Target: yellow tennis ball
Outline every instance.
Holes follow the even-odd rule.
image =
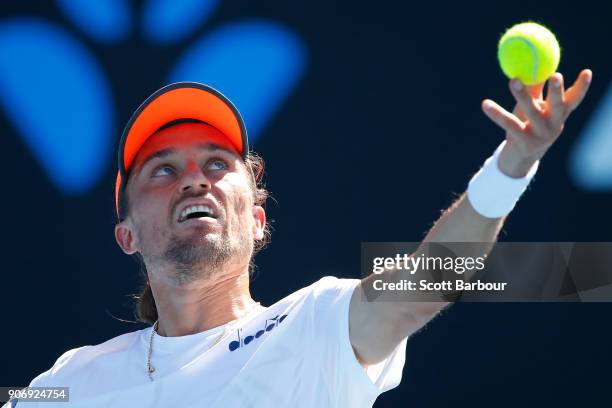
[[[542,25],[532,22],[525,22],[513,26],[504,33],[498,44],[498,58],[502,71],[510,78],[517,78],[526,85],[533,85],[546,81],[557,69],[560,58],[560,48],[555,36],[552,32]]]

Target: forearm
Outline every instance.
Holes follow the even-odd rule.
[[[427,234],[415,254],[423,253],[428,256],[436,256],[435,249],[427,244],[432,243],[459,243],[456,245],[450,245],[456,256],[475,258],[485,256],[491,251],[497,239],[506,217],[494,218],[485,217],[477,212],[472,206],[466,192],[449,207],[445,210]],[[425,322],[446,306],[448,302],[412,304],[411,308],[416,319]],[[428,275],[428,271],[418,271],[424,277]],[[477,245],[471,245],[462,243],[485,243]],[[470,273],[465,273],[464,278],[469,279]],[[427,276],[429,280],[433,280],[431,276]]]
[[[434,224],[427,234],[415,254],[424,254],[428,256],[436,256],[436,248],[428,245],[430,243],[449,243],[448,247],[456,256],[474,258],[487,256],[492,249],[497,239],[506,217],[492,218],[485,217],[477,212],[472,206],[466,192],[449,207]],[[413,305],[413,311],[420,320],[426,321],[448,304],[447,302],[437,302],[433,304],[420,304]],[[418,273],[430,280],[435,280],[427,271],[419,271]],[[467,271],[462,278],[469,279],[472,274]],[[468,243],[480,243],[472,246]]]
[[[385,271],[380,275],[371,275],[363,280],[360,290],[355,298],[353,308],[357,309],[361,308],[368,309],[370,313],[385,317],[376,321],[380,328],[376,333],[387,332],[387,336],[377,336],[377,343],[375,347],[362,346],[356,339],[352,341],[360,356],[361,361],[372,364],[384,358],[403,337],[418,330],[449,304],[449,301],[437,301],[417,302],[413,301],[395,302],[360,302],[356,301],[364,297],[373,301],[381,294],[373,289],[372,281],[382,278],[389,282],[414,281],[414,276],[433,282],[437,280],[428,270],[412,271],[392,268]],[[429,231],[413,256],[424,255],[434,257],[441,255],[437,252],[442,250],[444,256],[449,254],[446,248],[451,249],[456,256],[477,258],[491,251],[506,217],[488,218],[478,213],[472,206],[466,192],[447,209],[442,214]],[[360,316],[368,316],[368,312],[355,313],[351,326],[354,332],[359,332],[358,328],[367,327],[371,330],[372,320],[370,316],[366,322],[356,318]],[[368,339],[368,332],[361,335],[353,335],[353,338]],[[441,243],[443,247],[427,245],[431,243]],[[462,278],[469,279],[470,273],[465,272]],[[445,299],[440,292],[440,299]],[[476,243],[471,245],[465,243]]]
[[[496,217],[485,216],[489,211],[483,208],[483,204],[473,205],[471,193],[466,192],[447,209],[442,214],[429,231],[413,256],[422,256],[435,258],[448,256],[449,252],[455,257],[470,258],[486,258],[493,248],[506,218],[507,214]],[[417,321],[425,322],[449,303],[449,302],[405,304]],[[410,279],[414,273],[430,282],[436,281],[440,278],[437,271],[431,271],[427,269],[417,271],[395,270],[389,271],[388,277],[394,280]],[[496,155],[494,155],[474,178],[482,177],[482,169],[489,173],[492,168],[498,169]],[[498,196],[494,193],[495,189],[504,186],[491,185],[486,188],[491,191],[487,194],[494,199]],[[474,271],[465,271],[462,276],[464,280],[469,280],[473,275]],[[440,299],[447,299],[444,294],[438,293]],[[483,196],[475,194],[476,200]],[[430,245],[437,242],[442,245]],[[506,173],[503,177],[509,177]],[[476,210],[481,207],[481,211]]]
[[[499,218],[488,218],[483,216],[476,212],[470,203],[466,193],[464,193],[461,197],[450,206],[435,223],[424,238],[423,242],[487,242],[494,243],[497,239],[498,235],[505,220],[505,217]]]
[[[442,214],[428,233],[418,251],[420,253],[424,252],[429,248],[428,243],[460,243],[451,249],[459,256],[485,256],[491,251],[508,214],[512,209],[538,168],[538,159],[522,160],[512,160],[516,145],[509,145],[505,141],[485,163],[482,168],[472,179],[466,192]],[[470,245],[466,243],[485,243],[477,245]]]
[[[521,160],[511,161],[503,157],[504,153],[512,152],[513,145],[509,145],[504,141],[486,161],[483,166],[472,178],[465,193],[445,211],[430,230],[414,255],[436,258],[448,256],[449,253],[458,258],[486,258],[493,248],[506,218],[526,188],[538,167],[539,160],[532,161]],[[426,268],[418,273],[429,281],[440,279],[439,271],[430,271]],[[470,280],[475,272],[467,270],[463,274],[463,280]],[[441,292],[440,299],[446,299]],[[431,245],[437,242],[441,245]],[[525,168],[524,164],[530,166]]]

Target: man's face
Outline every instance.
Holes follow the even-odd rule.
[[[165,129],[152,136],[140,150],[134,162],[127,186],[129,209],[128,217],[116,227],[117,241],[127,253],[140,252],[147,265],[162,265],[174,271],[177,283],[186,283],[198,278],[208,277],[224,265],[248,265],[252,253],[253,239],[262,239],[265,216],[262,208],[253,204],[253,193],[246,167],[227,139],[215,128],[199,123],[183,123]]]

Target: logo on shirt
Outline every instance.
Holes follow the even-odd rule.
[[[229,343],[229,350],[230,352],[234,351],[251,343],[253,340],[258,339],[267,332],[271,331],[287,317],[286,313],[285,315],[280,316],[278,315],[271,319],[266,319],[262,329],[258,331],[253,335],[249,335],[243,338],[241,337],[241,333],[242,329],[240,327],[237,331],[238,340],[235,340]]]

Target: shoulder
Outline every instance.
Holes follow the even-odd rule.
[[[71,379],[80,372],[80,370],[100,359],[126,350],[136,341],[143,330],[139,330],[132,332],[123,334],[96,345],[91,345],[75,348],[67,351],[60,356],[49,370],[42,373],[33,379],[29,386],[53,386],[57,384],[69,384]]]
[[[348,313],[348,305],[355,288],[357,287],[360,281],[359,279],[351,279],[339,278],[332,276],[324,276],[315,282],[288,295],[267,308],[267,310],[271,311],[279,316],[288,315],[288,321],[298,321],[303,322],[308,321],[317,324],[317,321],[330,317],[338,316],[339,314]],[[299,319],[293,319],[299,316]]]
[[[290,294],[276,303],[279,304],[308,303],[324,303],[333,302],[348,295],[350,297],[352,293],[359,283],[360,279],[354,279],[340,278],[333,276],[324,276],[317,281]]]
[[[348,313],[348,307],[353,294],[361,281],[358,279],[339,278],[332,276],[325,276],[310,286],[311,296],[315,302],[318,314],[327,311],[334,316],[340,313]]]
[[[316,304],[318,308],[327,308],[336,309],[349,301],[355,289],[360,283],[359,279],[338,278],[333,276],[325,276],[306,288],[309,295]]]
[[[348,316],[348,307],[355,288],[359,285],[360,279],[354,279],[340,278],[333,276],[324,276],[313,283],[295,292],[278,302],[297,306],[297,310],[310,315],[315,324],[320,324],[321,321],[329,318],[334,319],[345,314]]]
[[[320,279],[316,282],[309,286],[315,296],[336,295],[347,291],[352,292],[359,283],[360,281],[359,279],[355,279],[339,278],[332,276],[325,276]]]

